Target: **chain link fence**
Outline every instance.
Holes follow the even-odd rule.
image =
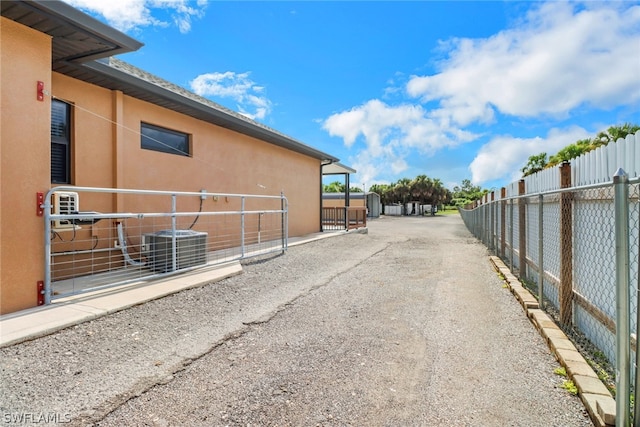
[[[490,193],[472,209],[461,209],[461,215],[468,229],[490,249],[499,256],[542,303],[541,307],[554,317],[561,328],[578,343],[579,347],[595,353],[595,358],[603,358],[612,366],[616,365],[617,345],[618,339],[616,332],[620,268],[628,268],[629,308],[629,324],[631,333],[626,338],[630,346],[631,360],[635,360],[640,239],[640,183],[636,180],[625,183],[629,190],[627,200],[617,201],[614,182],[573,187],[564,185],[558,189],[528,193],[522,180],[517,195],[510,186],[497,201]],[[628,248],[620,246],[617,210],[620,202],[628,215]],[[620,265],[618,255],[620,250],[629,254],[628,267]]]

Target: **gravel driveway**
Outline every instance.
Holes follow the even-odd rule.
[[[1,349],[0,423],[10,424],[17,414],[53,417],[66,425],[135,426],[592,426],[579,399],[561,388],[562,378],[552,372],[559,366],[515,299],[491,268],[486,249],[471,236],[457,215],[414,218],[388,217],[369,222],[369,234],[352,233],[289,248],[286,254],[246,262],[241,275],[141,305],[32,341]]]

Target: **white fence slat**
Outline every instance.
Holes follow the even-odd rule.
[[[624,140],[620,139],[616,142],[615,146],[616,148],[616,170],[619,168],[623,168],[624,144],[619,142],[623,141]]]
[[[627,135],[626,141],[627,147],[627,152],[626,156],[627,164],[627,173],[629,174],[629,178],[633,178],[636,176],[637,164],[635,163],[636,155],[636,139],[635,135]]]
[[[607,175],[608,175],[610,179],[612,179],[615,172],[617,170],[615,164],[616,166],[617,161],[616,156],[616,149],[615,144],[610,143],[606,148],[608,152],[608,168]]]
[[[629,140],[630,139],[625,139],[620,141],[623,145],[623,147],[624,151],[622,160],[623,166],[623,168],[628,175],[630,173],[629,172],[632,168],[631,160],[630,156],[631,152],[630,146],[632,145]]]
[[[635,151],[634,162],[635,168],[634,177],[636,177],[640,176],[640,147],[636,147]],[[640,131],[637,131],[634,137],[634,145],[636,145],[640,144]]]
[[[630,178],[640,178],[640,130],[634,135],[628,135],[625,139],[621,139],[575,158],[570,161],[572,186],[580,186],[610,182],[618,168],[623,168]],[[525,178],[525,187],[527,194],[534,194],[538,192],[552,191],[560,188],[560,166],[541,170]],[[506,186],[506,197],[518,196],[518,181]]]
[[[609,150],[604,149],[602,149],[607,147],[602,148],[598,149],[597,151],[601,153],[601,173],[603,177],[605,177],[606,182],[607,181],[611,179],[611,178],[609,174],[609,165],[608,167],[609,161]]]

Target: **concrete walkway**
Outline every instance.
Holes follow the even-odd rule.
[[[187,289],[215,282],[242,273],[240,261],[234,261],[168,278],[125,285],[108,289],[60,299],[50,305],[38,307],[0,316],[0,348],[48,335],[60,330],[112,313]],[[313,241],[341,235],[345,232],[334,231],[291,238],[287,246],[295,246]]]

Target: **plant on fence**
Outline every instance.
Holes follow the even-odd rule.
[[[628,134],[633,134],[640,130],[640,126],[636,124],[626,123],[622,125],[612,126],[605,131],[599,132],[595,138],[580,140],[568,145],[560,150],[555,154],[547,158],[547,153],[542,153],[530,156],[527,163],[521,170],[523,177],[533,174],[547,168],[556,166],[602,146],[606,146],[610,142],[614,142],[621,138],[625,138]]]

